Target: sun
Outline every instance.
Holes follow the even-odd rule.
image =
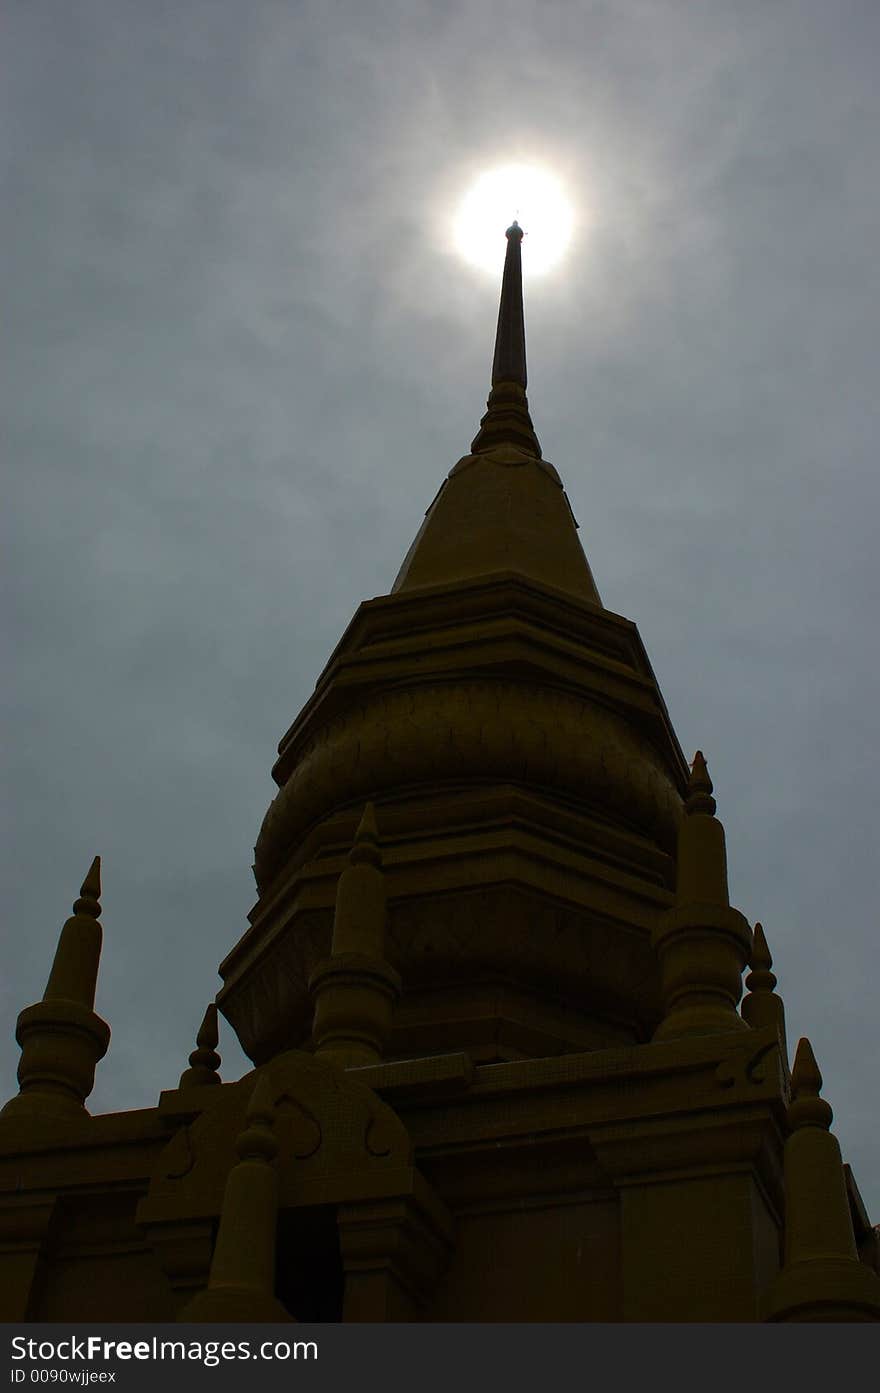
[[[503,263],[505,231],[515,217],[524,230],[523,272],[533,275],[545,273],[558,263],[570,242],[574,221],[573,209],[558,178],[542,167],[525,164],[510,164],[485,172],[472,186],[461,201],[454,223],[455,244],[462,257],[472,265],[497,275]]]

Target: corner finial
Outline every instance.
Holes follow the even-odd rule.
[[[25,1008],[17,1018],[16,1037],[22,1051],[18,1072],[20,1091],[3,1109],[5,1116],[70,1118],[86,1116],[85,1101],[93,1089],[96,1064],[106,1054],[111,1029],[94,1011],[103,932],[100,922],[100,858],[95,856],[73,907],[73,914],[62,927],[42,1001]]]
[[[369,864],[377,867],[381,865],[382,858],[378,840],[378,827],[375,808],[373,802],[368,802],[365,808],[357,828],[353,845],[349,855],[349,860],[351,865]]]
[[[773,981],[765,985],[771,990],[776,985],[777,979],[771,971],[773,961],[761,922],[756,922],[754,928],[753,946],[751,955],[750,964],[753,973],[765,973],[773,977]],[[766,984],[762,983],[762,987]]]
[[[832,1107],[820,1096],[823,1080],[810,1041],[804,1037],[798,1043],[791,1075],[793,1100],[788,1110],[789,1124],[793,1131],[809,1125],[828,1131],[833,1117]]]
[[[274,1294],[278,1192],[278,1176],[273,1162],[279,1150],[273,1129],[274,1112],[272,1087],[266,1074],[259,1074],[247,1106],[244,1126],[235,1143],[237,1158],[227,1177],[207,1287],[196,1295],[178,1314],[178,1322],[289,1322],[294,1320]]]
[[[101,892],[101,861],[100,856],[96,855],[82,884],[80,891],[80,897],[73,903],[73,914],[92,918],[97,920],[101,914],[100,896]]]
[[[386,892],[374,805],[366,804],[347,863],[338,882],[330,956],[317,964],[308,982],[315,1006],[312,1036],[316,1055],[342,1069],[378,1063],[391,1032],[392,1011],[401,989],[400,977],[385,959]]]
[[[687,815],[694,813],[704,813],[711,816],[715,814],[717,805],[715,799],[711,796],[713,792],[713,785],[702,750],[696,750],[692,764],[685,805],[685,811]]]
[[[782,999],[776,992],[777,978],[772,969],[772,958],[761,922],[755,923],[749,960],[750,971],[745,980],[746,993],[741,1004],[741,1015],[752,1028],[760,1028],[773,1025],[779,1030],[783,1068],[787,1074],[788,1068],[784,1005]]]
[[[809,1041],[803,1037],[798,1044],[791,1079],[794,1097],[787,1111],[789,1130],[783,1152],[785,1237],[783,1265],[764,1299],[764,1318],[772,1321],[821,1322],[880,1321],[880,1282],[874,1272],[859,1260],[840,1146],[830,1129],[831,1107],[818,1095],[823,1081]]]
[[[182,1088],[197,1086],[213,1086],[223,1083],[218,1072],[221,1061],[217,1048],[219,1041],[218,1010],[215,1003],[210,1003],[206,1010],[196,1038],[196,1047],[189,1056],[189,1067],[181,1075],[178,1086]]]
[[[752,949],[752,933],[744,916],[729,903],[725,834],[722,822],[714,816],[716,806],[703,752],[695,753],[677,838],[677,869],[675,905],[661,916],[651,935],[659,957],[665,1014],[653,1038],[670,1039],[686,1035],[722,1033],[749,1028],[736,1009],[742,993],[742,973]]]

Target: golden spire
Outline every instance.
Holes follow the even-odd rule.
[[[688,814],[698,812],[714,815],[717,807],[715,799],[711,796],[714,788],[703,752],[697,749],[691,767],[685,809]]]
[[[483,453],[500,445],[512,446],[540,460],[542,452],[530,418],[526,394],[527,376],[522,281],[521,246],[524,233],[515,220],[506,232],[507,246],[503,275],[489,398],[480,429],[471,446],[472,454]]]
[[[94,1006],[98,969],[102,944],[102,929],[98,922],[101,912],[100,856],[95,856],[81,887],[79,896],[74,903],[72,915],[63,926],[43,1000],[65,1000],[74,1001],[90,1009]]]
[[[357,828],[353,845],[349,857],[350,864],[355,865],[367,864],[381,869],[382,858],[378,840],[378,828],[374,804],[368,801]]]
[[[47,985],[42,1000],[20,1012],[15,1035],[22,1051],[18,1072],[20,1091],[3,1109],[3,1117],[72,1118],[86,1115],[84,1104],[93,1087],[96,1064],[106,1054],[111,1028],[93,1012],[102,943],[100,893],[100,857],[95,856],[73,907],[73,914],[62,927]]]
[[[218,1014],[216,1005],[212,1002],[207,1008],[196,1038],[196,1048],[189,1056],[189,1068],[182,1073],[178,1087],[208,1086],[220,1084],[221,1080],[218,1071],[221,1061],[216,1049],[219,1041]]]
[[[699,749],[693,759],[684,807],[684,817],[680,828],[677,875],[677,892],[680,899],[706,900],[725,905],[729,905],[725,835],[723,826],[716,816],[716,800],[712,797],[713,787],[704,755]]]
[[[858,1257],[839,1144],[829,1129],[833,1114],[830,1105],[819,1096],[823,1080],[809,1040],[799,1040],[791,1077],[793,1098],[786,1114],[790,1133],[784,1147],[785,1216],[785,1251],[783,1267],[771,1289],[764,1318],[775,1321],[880,1321],[880,1280]]]
[[[741,1008],[742,1017],[753,1028],[775,1025],[780,1032],[783,1067],[787,1069],[787,1052],[784,1005],[782,999],[774,990],[777,984],[777,977],[772,971],[772,958],[761,922],[756,922],[754,929],[749,965],[752,969],[745,980],[746,992]]]
[[[317,964],[308,984],[315,1004],[313,1038],[316,1055],[344,1069],[378,1063],[390,1033],[393,1008],[401,989],[400,977],[385,959],[386,894],[375,809],[369,802],[360,820],[349,857],[338,884],[330,957]]]
[[[275,1296],[275,1258],[278,1199],[278,1181],[274,1163],[279,1147],[273,1130],[274,1108],[269,1076],[260,1073],[246,1108],[245,1125],[236,1142],[237,1161],[227,1179],[208,1284],[177,1316],[182,1322],[289,1322],[293,1319]]]
[[[522,230],[515,221],[507,231],[507,243],[490,391],[486,412],[468,455],[459,460],[447,476],[429,509],[392,586],[392,594],[440,584],[467,582],[503,572],[512,573],[562,591],[594,605],[602,603],[577,534],[578,527],[557,470],[543,458],[528,410],[521,263]]]
[[[357,828],[354,841],[348,857],[348,865],[343,871],[338,884],[331,951],[337,957],[351,952],[379,958],[384,952],[386,905],[385,885],[374,804],[367,803]]]
[[[513,382],[525,389],[527,385],[525,334],[522,281],[521,246],[524,234],[515,218],[506,231],[507,247],[504,267],[491,380],[492,387],[503,382]]]
[[[809,1038],[804,1037],[799,1040],[791,1076],[792,1101],[788,1110],[788,1124],[793,1131],[805,1126],[813,1126],[828,1131],[833,1119],[833,1111],[829,1103],[820,1097],[823,1081]]]
[[[746,1026],[736,1009],[742,990],[742,973],[752,946],[752,938],[746,919],[729,904],[724,826],[715,817],[716,804],[712,794],[713,787],[702,750],[695,753],[678,837],[676,902],[674,908],[663,915],[653,933],[653,943],[660,959],[665,1015],[654,1037],[658,1039],[741,1030]]]

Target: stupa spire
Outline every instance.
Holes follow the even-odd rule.
[[[523,231],[515,219],[506,231],[507,248],[504,266],[491,381],[493,387],[502,382],[516,382],[525,390],[527,382],[521,251]]]
[[[880,1282],[874,1272],[859,1260],[847,1193],[846,1180],[839,1144],[831,1131],[832,1107],[820,1096],[822,1077],[809,1041],[803,1037],[798,1043],[791,1075],[792,1099],[787,1112],[789,1134],[784,1147],[785,1234],[784,1263],[766,1298],[764,1316],[770,1321],[821,1322],[877,1321],[880,1317]]]
[[[180,1322],[290,1322],[292,1318],[275,1295],[275,1265],[278,1200],[278,1180],[275,1162],[279,1149],[274,1130],[275,1110],[271,1082],[263,1073],[257,1079],[246,1109],[244,1128],[236,1140],[237,1161],[227,1178],[208,1283],[177,1315]]]
[[[777,978],[772,969],[773,961],[762,925],[759,921],[754,928],[749,964],[751,970],[745,981],[747,992],[742,1001],[741,1015],[755,1029],[775,1024],[780,1033],[783,1063],[787,1070],[787,1054],[784,1005],[782,999],[776,992]]]
[[[716,804],[704,754],[698,750],[694,757],[677,843],[677,880],[675,905],[662,916],[653,932],[653,942],[660,960],[665,1015],[653,1038],[668,1039],[691,1035],[724,1033],[746,1027],[736,1009],[742,990],[741,975],[752,948],[752,935],[744,918],[729,902],[725,836],[723,825],[715,816]]]
[[[183,1088],[195,1086],[211,1086],[223,1083],[218,1072],[221,1061],[217,1048],[219,1041],[218,1014],[216,1004],[210,1003],[207,1008],[196,1038],[196,1047],[189,1057],[189,1066],[181,1075],[178,1087]]]
[[[102,944],[100,856],[94,857],[69,917],[62,927],[47,985],[41,1001],[25,1008],[18,1017],[16,1037],[22,1051],[18,1072],[20,1091],[3,1109],[3,1117],[68,1119],[87,1116],[84,1102],[93,1089],[96,1064],[106,1054],[111,1028],[93,1011]]]
[[[391,1030],[393,1008],[401,990],[401,979],[385,958],[386,918],[386,894],[374,804],[368,803],[360,820],[349,857],[338,883],[330,957],[317,964],[308,984],[315,1003],[313,1038],[316,1056],[341,1068],[369,1065],[380,1061]]]
[[[525,390],[527,381],[521,249],[524,233],[515,219],[506,232],[507,246],[503,274],[491,380],[491,390],[480,429],[471,446],[472,453],[479,454],[505,444],[541,459],[541,449],[530,418]]]

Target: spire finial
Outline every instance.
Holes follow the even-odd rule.
[[[85,1102],[93,1087],[96,1063],[106,1054],[111,1028],[94,1012],[96,989],[103,935],[100,917],[100,858],[95,856],[73,907],[73,914],[62,927],[42,1001],[24,1009],[17,1018],[16,1037],[22,1050],[18,1073],[20,1092],[3,1109],[6,1116],[82,1117],[86,1115]]]
[[[493,387],[502,382],[514,382],[525,390],[527,386],[524,316],[522,283],[521,245],[524,234],[515,218],[506,231],[507,247],[504,266],[491,381]]]
[[[522,276],[521,248],[524,232],[515,218],[506,231],[507,247],[503,272],[488,409],[481,422],[481,427],[471,446],[472,453],[482,453],[500,446],[509,446],[540,459],[541,451],[529,414],[525,391],[527,382]]]
[[[219,1041],[218,1016],[216,1004],[210,1003],[206,1010],[196,1038],[196,1047],[189,1056],[189,1068],[182,1073],[178,1086],[182,1088],[194,1086],[210,1086],[222,1083],[218,1071],[221,1061],[217,1048]]]
[[[794,1096],[786,1114],[790,1130],[784,1146],[784,1184],[785,1248],[783,1265],[765,1298],[763,1317],[772,1321],[827,1322],[877,1321],[880,1317],[880,1283],[874,1273],[858,1258],[844,1169],[839,1144],[830,1129],[832,1109],[819,1095],[823,1081],[808,1039],[799,1040],[790,1082]]]
[[[101,893],[101,861],[100,856],[96,855],[82,884],[79,897],[73,904],[73,914],[98,919],[101,913],[100,897]]]
[[[696,750],[692,764],[685,806],[685,814],[703,813],[713,816],[716,810],[716,802],[712,796],[713,787],[704,754],[701,750]]]
[[[367,803],[355,835],[354,843],[338,883],[330,956],[317,965],[308,982],[315,1005],[313,1036],[316,1056],[345,1069],[379,1062],[391,1031],[392,1011],[402,985],[398,974],[385,959],[386,894],[374,804]]]
[[[791,1080],[793,1099],[788,1111],[788,1118],[792,1131],[809,1125],[828,1131],[833,1117],[832,1107],[820,1096],[823,1080],[809,1040],[804,1037],[799,1040],[792,1069]]]
[[[277,1215],[278,1211],[278,1178],[274,1162],[279,1147],[273,1131],[274,1110],[272,1085],[266,1074],[259,1074],[247,1106],[244,1126],[235,1143],[237,1158],[227,1177],[207,1287],[193,1298],[176,1317],[183,1322],[286,1322],[294,1320],[274,1294]]]
[[[677,838],[677,875],[675,904],[659,920],[653,932],[653,942],[660,959],[665,1014],[653,1038],[670,1039],[688,1035],[722,1033],[748,1028],[736,1009],[742,993],[742,972],[753,946],[752,933],[743,915],[729,904],[725,835],[722,823],[714,815],[716,806],[703,752],[696,751]]]
[[[741,1015],[752,1028],[759,1028],[774,1025],[779,1029],[783,1068],[787,1075],[788,1069],[784,1005],[782,999],[776,992],[777,978],[772,969],[773,961],[761,922],[755,923],[749,960],[750,971],[745,980],[746,993],[741,1004]]]
[[[375,808],[373,802],[367,802],[357,829],[353,845],[349,855],[349,860],[351,865],[367,864],[379,867],[382,859],[378,841],[378,828]]]
[[[776,977],[771,971],[773,961],[761,922],[755,922],[753,945],[750,963],[753,972],[766,973],[774,978],[772,983],[761,983],[762,988],[767,987],[770,991],[776,984]]]

